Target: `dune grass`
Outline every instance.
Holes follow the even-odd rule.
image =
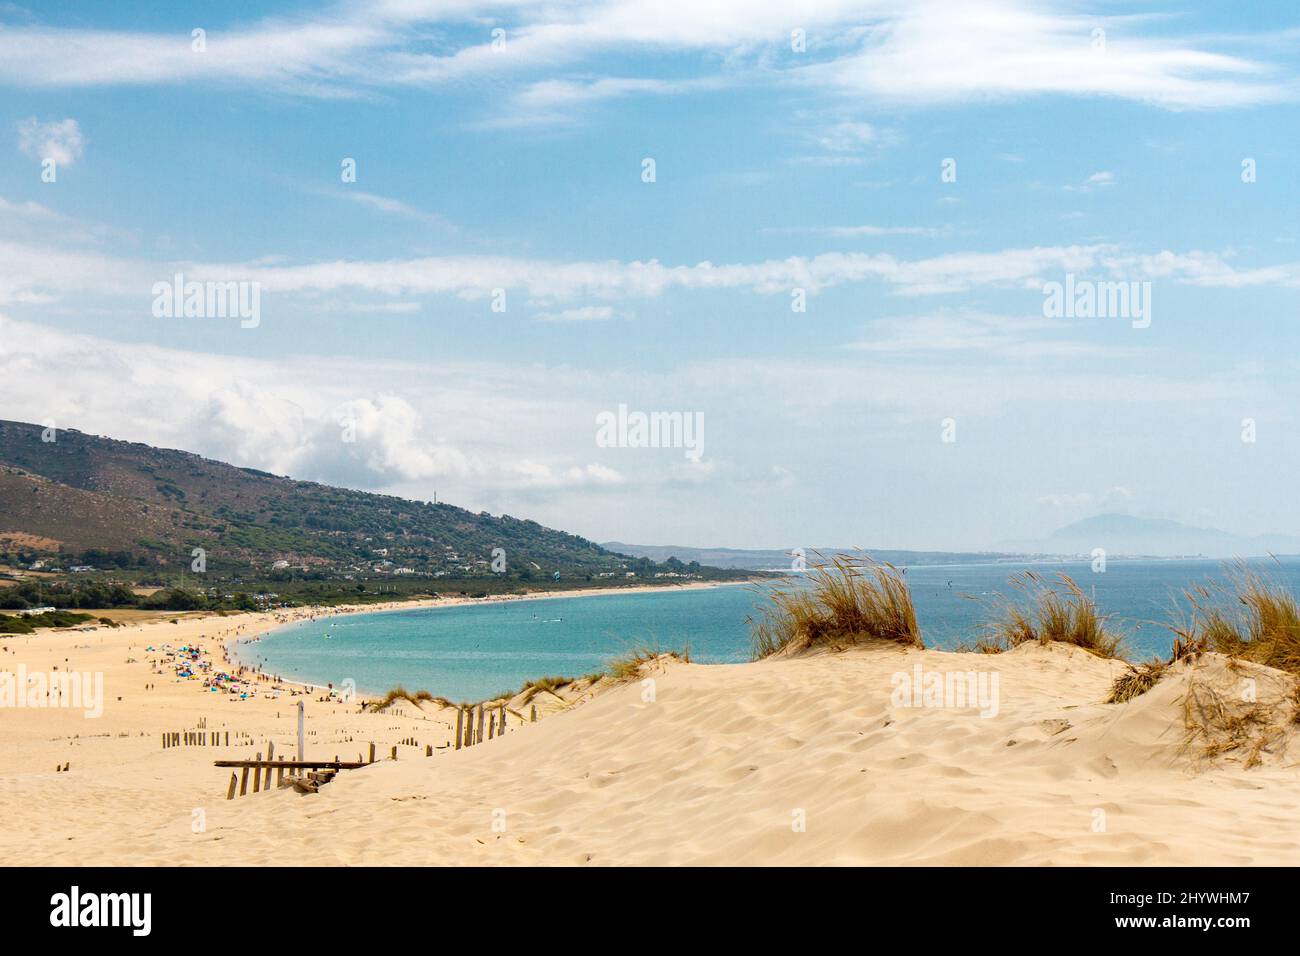
[[[1160,661],[1153,661],[1129,666],[1112,684],[1105,703],[1124,703],[1144,694],[1157,684],[1169,665]]]
[[[680,650],[665,650],[658,647],[648,646],[634,647],[609,660],[600,675],[616,681],[624,681],[634,679],[640,675],[642,666],[646,663],[662,656],[667,656],[690,664],[690,655],[689,646]]]
[[[366,707],[373,711],[381,711],[385,709],[397,700],[406,700],[418,706],[423,701],[445,700],[445,698],[436,698],[427,690],[421,690],[414,693],[407,691],[403,686],[399,685],[389,690],[384,697],[378,700],[369,702]]]
[[[1055,583],[1031,569],[1011,577],[1011,583],[1022,595],[1021,600],[1000,598],[994,619],[985,625],[985,634],[975,648],[987,653],[1011,649],[1030,642],[1042,644],[1062,643],[1078,647],[1098,656],[1107,658],[1122,657],[1122,638],[1109,629],[1106,616],[1100,614],[1091,598],[1066,574],[1057,574]]]
[[[772,589],[767,603],[748,619],[751,629],[753,656],[756,661],[779,652],[795,653],[815,647],[843,648],[852,645],[877,642],[919,648],[924,646],[909,587],[902,572],[894,566],[840,554],[809,569],[804,585]]]
[[[1148,691],[1181,660],[1194,659],[1206,651],[1215,651],[1234,661],[1246,661],[1268,666],[1300,678],[1300,606],[1290,592],[1239,562],[1233,570],[1228,584],[1198,584],[1184,591],[1188,609],[1179,622],[1168,626],[1175,636],[1170,659],[1132,667],[1114,682],[1106,703],[1125,702]],[[1277,731],[1268,729],[1265,708],[1227,701],[1212,688],[1193,684],[1184,699],[1185,720],[1190,740],[1203,739],[1207,756],[1239,748],[1251,740],[1249,766],[1258,761],[1259,753],[1270,745]],[[1292,723],[1300,719],[1300,683],[1291,698]]]
[[[1238,564],[1228,586],[1199,585],[1185,592],[1192,610],[1187,625],[1173,629],[1182,642],[1221,653],[1227,656],[1266,665],[1300,677],[1300,605],[1291,593],[1262,574]]]

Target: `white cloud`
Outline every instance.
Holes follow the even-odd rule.
[[[846,226],[792,227],[763,229],[763,234],[796,234],[819,235],[837,238],[869,238],[899,236],[906,236],[932,238],[947,234],[949,230],[945,228],[906,226],[855,225],[857,226]]]
[[[38,161],[54,160],[59,167],[70,166],[83,156],[84,140],[77,121],[71,118],[43,123],[33,117],[17,122],[19,148],[24,154]]]
[[[520,488],[553,491],[614,486],[627,481],[620,471],[596,460],[589,404],[579,396],[543,397],[552,373],[540,369],[460,363],[441,366],[310,357],[264,360],[212,355],[70,334],[0,316],[0,379],[6,382],[5,417],[30,421],[54,420],[58,425],[202,453],[211,457],[280,474],[362,489],[419,488],[431,492],[435,481],[479,493]]]
[[[331,191],[327,194],[355,203],[369,207],[384,213],[410,219],[428,224],[449,227],[448,221],[435,213],[429,213],[415,208],[401,201],[372,193],[345,187],[339,190]]]
[[[1065,511],[1071,510],[1104,508],[1134,499],[1135,491],[1123,486],[1113,486],[1100,493],[1088,492],[1062,493],[1053,493],[1040,496],[1036,500],[1037,504]]]
[[[678,81],[649,78],[601,77],[592,79],[547,79],[531,83],[512,96],[505,107],[475,124],[478,128],[551,127],[573,124],[583,117],[585,108],[604,102],[635,95],[674,95],[694,91],[720,89],[725,85],[720,78],[710,77]]]
[[[1077,363],[987,365],[844,350],[830,358],[731,358],[625,371],[593,359],[589,368],[521,361],[371,360],[356,356],[329,358],[291,349],[261,356],[206,355],[137,341],[121,342],[0,318],[0,381],[5,382],[3,418],[42,422],[199,453],[272,472],[428,500],[434,497],[476,510],[504,511],[603,539],[734,543],[735,527],[780,542],[807,534],[828,542],[847,527],[834,509],[808,529],[807,512],[790,505],[790,474],[770,464],[798,462],[798,500],[837,500],[846,474],[870,474],[872,494],[891,505],[859,543],[946,547],[955,541],[984,546],[1006,533],[1002,515],[984,517],[968,497],[931,494],[939,420],[959,410],[968,464],[953,480],[976,476],[983,488],[1030,503],[1065,476],[1077,487],[1105,488],[1117,481],[1115,449],[1140,445],[1155,463],[1185,460],[1188,420],[1204,426],[1201,450],[1209,454],[1225,408],[1283,417],[1296,400],[1285,371],[1224,366],[1215,371]],[[675,450],[596,447],[594,414],[623,400],[636,409],[699,409],[709,421],[705,460],[696,466]],[[358,441],[343,442],[343,413],[354,413]],[[1062,441],[1062,431],[1073,428],[1093,440]],[[1207,495],[1223,479],[1206,472]]]
[[[1111,97],[1139,101],[1169,109],[1236,107],[1296,99],[1295,79],[1262,63],[1214,52],[1180,37],[1149,36],[1150,20],[1087,14],[1081,4],[1050,3],[1033,5],[1015,0],[955,0],[938,10],[928,3],[903,4],[879,18],[858,53],[804,68],[805,80],[850,93],[867,94],[893,103],[934,104],[993,98],[1011,99],[1044,94]],[[1099,44],[1096,29],[1104,32],[1104,43]]]
[[[494,288],[522,291],[533,304],[544,305],[595,299],[607,302],[657,297],[671,290],[698,291],[733,289],[774,296],[800,287],[813,294],[838,286],[874,282],[907,296],[954,294],[977,288],[1041,290],[1043,282],[1070,273],[1127,280],[1166,279],[1196,285],[1234,288],[1253,286],[1300,287],[1300,261],[1238,270],[1225,255],[1206,251],[1137,253],[1112,244],[1053,246],[958,252],[907,260],[888,253],[835,252],[746,263],[670,265],[657,261],[564,261],[475,255],[386,260],[340,260],[287,266],[274,259],[248,263],[158,262],[113,257],[96,251],[63,249],[0,239],[0,303],[17,301],[22,296],[70,297],[81,294],[127,297],[147,304],[152,284],[182,271],[187,279],[259,282],[264,295],[321,296],[351,290],[389,296],[454,295],[470,301],[486,299]],[[543,312],[548,322],[614,318],[618,312],[601,304]]]
[[[535,317],[539,320],[549,322],[578,322],[611,320],[617,316],[615,310],[609,306],[587,306],[551,312],[538,312]]]
[[[1090,192],[1096,189],[1109,187],[1115,185],[1115,175],[1109,171],[1099,171],[1089,176],[1081,185],[1068,185],[1064,187],[1066,191],[1075,192]]]
[[[969,309],[953,309],[918,315],[884,318],[870,323],[868,337],[850,344],[849,348],[859,351],[895,355],[927,355],[933,357],[948,353],[981,352],[995,359],[1038,360],[1052,358],[1077,358],[1090,355],[1117,358],[1141,354],[1137,347],[1097,344],[1072,337],[1085,330],[1079,326],[1037,316],[996,315]]]
[[[818,145],[827,150],[838,153],[851,152],[858,152],[868,146],[876,143],[879,137],[876,131],[870,124],[850,121],[840,121],[822,131],[817,137]]]
[[[188,32],[150,33],[36,26],[0,27],[0,83],[29,87],[208,82],[273,87],[307,95],[350,97],[380,86],[450,84],[479,76],[518,77],[526,84],[520,98],[535,101],[545,119],[571,120],[561,109],[637,92],[674,92],[723,77],[753,82],[788,82],[870,98],[874,103],[923,104],[1050,94],[1117,97],[1171,109],[1235,107],[1295,98],[1295,78],[1266,62],[1214,51],[1209,40],[1158,34],[1159,18],[1107,17],[1108,8],[1095,4],[1009,0],[958,0],[938,6],[926,0],[812,0],[801,4],[796,23],[809,32],[811,65],[788,65],[789,5],[778,0],[719,0],[646,5],[635,0],[589,0],[570,3],[368,3],[352,0],[311,16],[281,17],[242,26],[209,28],[207,53],[193,53]],[[592,75],[591,67],[607,53],[631,51],[692,64],[696,75],[672,80]],[[846,127],[827,136],[828,150],[862,143],[866,130]],[[468,36],[463,45],[428,49],[427,27],[447,27],[442,36]],[[503,47],[493,47],[489,28],[499,24],[508,29]],[[501,122],[527,122],[527,112],[514,109]],[[586,63],[589,67],[577,78],[555,75]],[[1096,47],[1092,33],[1106,30],[1104,49]]]
[[[504,478],[507,487],[522,489],[551,489],[561,487],[615,486],[624,483],[625,477],[614,469],[597,464],[564,468],[556,468],[544,462],[530,460],[513,463]]]

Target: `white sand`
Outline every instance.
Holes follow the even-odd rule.
[[[414,735],[420,746],[400,748],[399,759],[342,774],[315,796],[279,789],[225,801],[229,773],[211,761],[251,755],[273,737],[280,755],[293,751],[293,699],[239,701],[123,661],[149,643],[173,645],[241,627],[246,635],[267,628],[265,619],[247,616],[0,639],[0,668],[64,666],[106,673],[108,703],[97,721],[70,710],[0,710],[0,855],[22,864],[874,864],[1293,864],[1300,856],[1300,774],[1283,744],[1269,747],[1261,765],[1245,770],[1240,751],[1207,763],[1186,750],[1181,703],[1191,669],[1125,705],[1099,704],[1120,665],[1070,648],[1029,646],[997,657],[876,648],[725,667],[659,662],[649,668],[654,687],[633,681],[571,703],[539,694],[546,719],[470,749],[423,756],[426,743],[444,743],[455,711],[401,704],[393,714],[356,713],[355,707],[308,702],[308,757],[354,759],[373,740],[384,756],[398,739]],[[999,714],[985,719],[969,708],[907,708],[891,704],[892,678],[919,663],[932,670],[993,670],[999,674]],[[240,747],[160,749],[160,731],[189,729],[206,717],[208,730],[244,730],[254,742]],[[1291,682],[1256,667],[1263,695],[1282,695]],[[1242,676],[1212,661],[1198,670],[1232,682]]]

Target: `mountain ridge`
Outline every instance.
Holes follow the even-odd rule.
[[[1087,555],[1099,547],[1113,556],[1240,558],[1300,552],[1300,537],[1276,533],[1253,536],[1236,535],[1219,529],[1194,526],[1168,518],[1151,518],[1112,512],[1081,519],[1057,529],[1046,538],[1036,541],[1006,542],[1006,546],[1070,555]]]
[[[674,557],[681,561],[694,561],[722,568],[757,570],[782,570],[791,569],[798,556],[793,549],[702,548],[666,545],[639,545],[616,541],[605,541],[601,546],[621,553],[661,561]],[[875,560],[897,565],[965,563],[1010,560],[1026,555],[1002,552],[925,551],[898,549],[866,549],[855,547],[801,549],[804,563],[810,566],[818,562],[818,555],[828,558],[839,553],[868,555]]]
[[[0,420],[0,551],[14,556],[59,555],[61,560],[85,560],[88,555],[108,565],[186,569],[196,548],[203,548],[208,569],[228,572],[267,571],[278,563],[339,574],[374,572],[437,577],[481,577],[528,580],[541,576],[584,579],[623,576],[709,576],[711,569],[665,566],[608,551],[588,539],[523,519],[474,512],[445,503],[422,502],[290,478],[214,460],[192,453],[61,429],[45,442],[41,425]],[[497,548],[503,549],[506,572],[498,573],[491,565]]]
[[[813,564],[817,555],[864,553],[876,560],[898,565],[981,562],[1039,558],[1090,557],[1097,547],[1114,557],[1189,557],[1228,558],[1300,553],[1300,537],[1280,534],[1241,536],[1217,529],[1197,527],[1166,518],[1146,518],[1118,513],[1105,513],[1066,524],[1041,539],[1005,541],[986,551],[923,551],[902,549],[824,548],[804,549],[806,563]],[[720,567],[771,570],[789,568],[795,559],[792,549],[744,549],[632,544],[619,541],[605,541],[602,547],[659,561],[673,556],[681,560],[694,560]]]

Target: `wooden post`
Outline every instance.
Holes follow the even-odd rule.
[[[276,782],[277,788],[283,786],[284,771],[283,762],[283,758],[276,770]]]
[[[431,757],[433,753],[433,748],[431,744],[426,744],[426,757]]]
[[[235,796],[237,784],[237,777],[234,771],[232,771],[227,796],[227,800],[233,800]]]
[[[537,717],[536,710],[536,706],[534,703],[531,707],[530,718],[530,722],[536,722]]]
[[[298,743],[297,758],[300,762],[304,760],[305,725],[304,706],[304,701],[300,698],[297,704],[298,714]]]
[[[463,707],[458,706],[456,731],[454,745],[454,750],[459,750],[462,746],[464,711]]]
[[[260,766],[255,766],[253,776],[253,794],[260,792],[261,769]],[[262,757],[261,752],[256,752],[256,761],[260,764]]]
[[[483,705],[480,703],[478,707],[477,726],[477,732],[476,743],[480,743],[483,741],[484,727],[484,714]]]
[[[375,744],[372,742],[370,742],[369,747],[369,756],[368,763],[375,763]]]
[[[162,749],[167,749],[167,743],[166,736],[165,732],[162,736]]]
[[[225,731],[224,744],[227,747],[229,747],[229,730]]]
[[[496,714],[493,712],[489,712],[488,723],[488,740],[494,739],[495,735],[495,730]]]
[[[506,712],[505,705],[502,704],[499,712],[498,731],[498,735],[504,734],[506,729]]]
[[[242,796],[246,795],[247,791],[248,778],[249,774],[249,768],[243,767],[241,774],[239,795]]]
[[[264,789],[270,790],[271,780],[271,776],[272,770],[269,764],[266,768],[264,785]],[[269,741],[268,748],[267,759],[268,763],[274,760],[275,746],[273,741]]]
[[[391,759],[395,761],[397,760],[397,746],[393,745],[391,749]]]

